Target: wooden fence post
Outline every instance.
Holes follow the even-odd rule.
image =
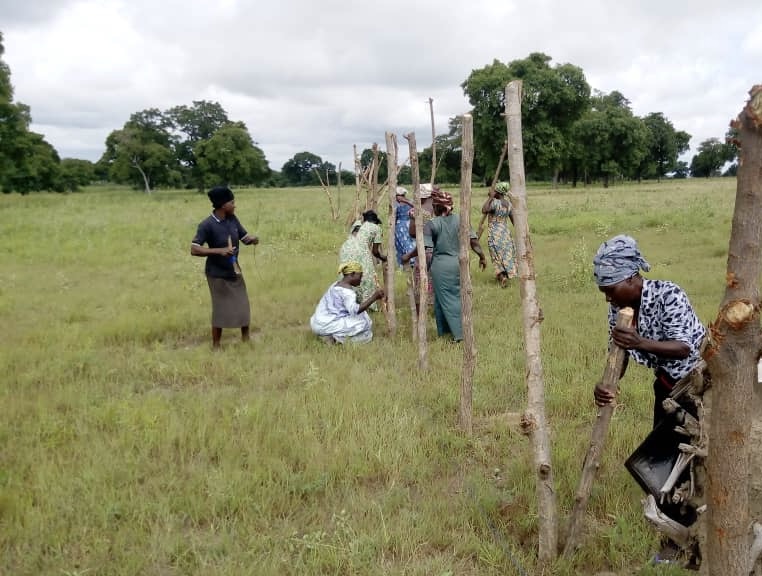
[[[463,359],[460,382],[460,396],[459,419],[460,428],[466,435],[471,436],[473,431],[472,418],[473,378],[477,354],[474,335],[472,309],[472,297],[473,291],[470,270],[470,252],[471,230],[470,218],[471,204],[471,184],[474,152],[473,137],[473,117],[466,113],[463,117],[461,181],[459,228],[459,259],[461,294],[463,338]]]
[[[426,317],[428,308],[427,299],[428,283],[426,255],[423,236],[423,220],[420,190],[420,179],[419,166],[416,145],[415,133],[411,132],[405,136],[409,144],[409,154],[414,192],[416,243],[418,254],[417,258],[419,271],[419,296],[417,326],[418,330],[417,340],[418,344],[418,369],[424,371],[428,369],[427,337],[426,330]]]
[[[540,326],[543,319],[536,292],[534,258],[529,231],[523,153],[521,118],[522,80],[513,80],[505,88],[506,118],[509,147],[508,152],[511,188],[510,196],[513,203],[522,305],[525,343],[528,402],[527,409],[522,418],[522,428],[531,435],[534,451],[539,532],[538,537],[538,558],[541,564],[547,564],[557,557],[557,537],[558,533],[557,510],[551,458],[550,437],[545,415],[544,382],[541,359]]]
[[[574,553],[578,546],[580,530],[594,480],[600,465],[600,460],[605,444],[608,427],[616,405],[612,403],[598,409],[598,413],[591,436],[591,441],[584,462],[580,481],[576,495],[564,551],[564,556],[569,556]],[[602,384],[605,389],[616,394],[626,354],[625,350],[619,347],[612,342],[602,380]],[[632,323],[634,312],[632,308],[627,307],[619,310],[616,322],[616,328],[629,328]]]
[[[395,300],[395,281],[396,259],[395,233],[396,223],[395,194],[390,193],[389,196],[387,250],[387,260],[385,268],[385,287],[387,306],[387,318],[389,335],[394,338],[397,326]],[[387,132],[385,134],[387,153],[388,179],[389,189],[396,193],[397,181],[397,140],[395,134]]]
[[[356,190],[356,196],[353,210],[350,218],[350,222],[359,219],[360,213],[361,178],[361,174],[362,170],[359,158],[357,152],[357,146],[353,144]]]

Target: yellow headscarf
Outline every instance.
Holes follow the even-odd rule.
[[[354,261],[350,261],[339,266],[339,273],[343,275],[347,275],[353,273],[362,273],[363,271],[362,265],[358,262]]]

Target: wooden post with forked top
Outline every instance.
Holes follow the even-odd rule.
[[[470,270],[470,253],[471,231],[470,217],[471,205],[471,184],[474,152],[473,139],[473,117],[466,113],[463,117],[461,180],[459,225],[459,259],[461,294],[463,339],[463,359],[460,382],[459,424],[462,431],[470,437],[472,433],[472,413],[473,379],[477,353],[474,334],[472,309],[473,293]]]
[[[395,195],[389,193],[389,199],[388,212],[387,261],[384,267],[384,274],[387,309],[387,320],[389,335],[395,337],[397,325],[395,301],[395,269],[396,255],[395,236],[396,220]],[[396,191],[397,181],[397,140],[395,134],[387,132],[385,134],[387,152],[388,182],[390,189]]]
[[[426,325],[428,281],[426,252],[424,245],[423,220],[420,189],[420,176],[415,134],[411,132],[405,136],[409,144],[409,154],[414,192],[415,228],[419,278],[419,296],[417,326],[418,330],[417,338],[418,348],[418,369],[424,371],[428,369],[427,335]]]
[[[579,544],[582,520],[584,516],[594,480],[600,465],[600,460],[605,444],[608,428],[616,405],[612,403],[598,408],[598,413],[591,436],[591,441],[584,460],[581,478],[576,494],[566,542],[564,548],[564,555],[568,556],[574,553]],[[626,351],[612,342],[602,380],[602,386],[609,391],[616,394],[626,355]],[[629,328],[632,324],[634,312],[630,307],[619,310],[616,321],[616,328]]]
[[[541,359],[540,328],[543,317],[537,298],[533,251],[529,232],[523,152],[521,117],[522,80],[514,80],[507,85],[505,91],[507,134],[509,144],[508,149],[511,189],[509,195],[513,204],[519,272],[525,345],[528,399],[526,411],[522,417],[522,429],[532,437],[535,464],[538,523],[538,559],[543,566],[549,564],[557,555],[558,521],[551,455],[549,427],[546,421],[544,394],[544,379]]]

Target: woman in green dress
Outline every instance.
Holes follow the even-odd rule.
[[[500,182],[489,192],[489,197],[482,207],[481,212],[488,216],[488,249],[494,266],[496,278],[504,289],[508,284],[508,280],[517,277],[517,265],[515,255],[515,249],[508,222],[513,223],[512,205],[509,199],[505,197],[511,185],[507,182]]]
[[[432,195],[434,216],[424,227],[424,242],[427,260],[430,264],[430,271],[433,283],[434,301],[434,309],[438,335],[451,334],[455,342],[461,341],[463,337],[461,311],[459,252],[459,215],[452,213],[453,199],[449,193],[435,190]],[[479,265],[481,269],[486,269],[486,259],[475,233],[471,231],[470,247],[479,257]],[[417,248],[402,257],[404,262],[417,255]]]
[[[380,285],[375,269],[374,257],[383,262],[387,262],[387,257],[380,252],[382,237],[381,221],[375,211],[369,210],[362,214],[363,221],[354,236],[349,238],[343,245],[340,252],[340,266],[352,262],[358,262],[362,265],[363,271],[362,281],[357,289],[359,302],[364,302],[373,295]],[[375,311],[378,306],[374,303],[370,309]]]

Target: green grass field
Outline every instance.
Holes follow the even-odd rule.
[[[397,275],[398,334],[389,338],[380,312],[374,316],[376,339],[368,346],[326,347],[310,334],[308,320],[320,296],[335,277],[338,248],[346,236],[344,217],[353,192],[344,189],[341,222],[331,222],[326,198],[320,189],[237,190],[237,215],[262,241],[256,249],[244,247],[240,258],[252,302],[253,341],[242,345],[235,330],[225,330],[221,353],[210,350],[208,293],[201,259],[188,255],[195,227],[210,211],[206,196],[189,191],[161,191],[149,196],[126,189],[94,188],[73,195],[0,195],[3,247],[0,253],[0,406],[0,575],[271,575],[323,574],[475,575],[536,574],[536,520],[531,446],[516,425],[525,405],[524,349],[518,284],[504,291],[472,261],[478,363],[474,383],[474,436],[467,439],[456,429],[462,348],[435,338],[433,319],[429,326],[430,371],[419,374],[402,274]],[[528,198],[540,304],[543,310],[542,352],[560,516],[568,517],[595,413],[591,389],[603,372],[607,343],[606,303],[592,281],[590,260],[601,241],[620,232],[635,235],[653,268],[647,277],[672,279],[686,289],[703,322],[710,323],[722,297],[735,179],[689,180],[600,188],[530,188]],[[640,492],[621,464],[651,428],[651,372],[633,365],[624,380],[601,471],[589,504],[586,544],[572,561],[558,561],[547,574],[657,574],[646,566],[658,540],[640,512]],[[475,206],[484,199],[485,189],[475,189]]]

